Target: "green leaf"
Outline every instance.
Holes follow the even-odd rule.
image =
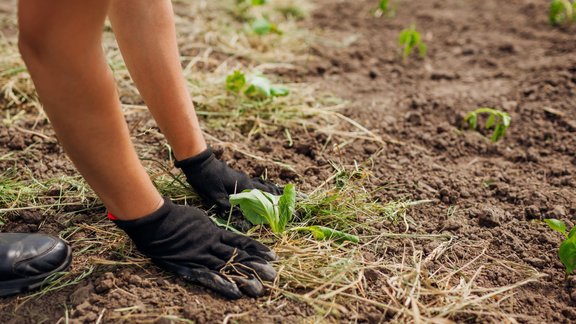
[[[262,76],[257,75],[252,77],[249,83],[249,87],[246,89],[245,93],[248,97],[257,98],[269,98],[271,95],[271,88],[272,86],[270,80]]]
[[[408,44],[408,40],[410,36],[410,31],[408,30],[404,30],[400,33],[399,38],[399,44],[402,45]]]
[[[473,113],[471,113],[467,115],[467,118],[466,118],[471,130],[475,130],[477,127],[477,114]]]
[[[226,79],[226,86],[227,90],[238,93],[244,87],[246,83],[246,79],[245,74],[238,70],[235,70],[232,74],[228,75]]]
[[[565,223],[560,220],[556,219],[548,218],[549,219],[544,219],[544,221],[551,229],[556,231],[564,235],[565,236],[567,236],[566,229],[567,228]]]
[[[315,225],[315,226],[300,227],[294,228],[294,230],[303,231],[309,231],[313,236],[317,240],[327,240],[331,239],[337,242],[350,241],[354,243],[359,243],[359,238],[358,236],[342,232],[337,230],[322,226]]]
[[[496,115],[494,114],[490,114],[488,119],[485,125],[485,128],[488,129],[492,127],[495,123]]]
[[[263,18],[258,18],[251,23],[251,28],[253,32],[259,35],[264,35],[270,33],[272,29],[272,25],[267,19]]]
[[[283,34],[282,33],[275,24],[274,24],[270,22],[265,18],[259,18],[252,21],[252,22],[250,26],[253,32],[257,34],[258,35],[265,35],[270,33],[281,34]]]
[[[252,0],[252,5],[256,6],[260,6],[265,4],[269,2],[269,0]]]
[[[279,229],[284,232],[287,223],[291,221],[294,214],[296,201],[296,193],[295,188],[293,184],[289,184],[284,187],[284,191],[282,195],[279,199],[278,206],[279,204]]]
[[[263,194],[260,190],[252,189],[236,194],[230,195],[229,199],[232,206],[239,206],[242,212],[249,222],[250,221],[253,225],[266,224],[271,224],[276,220],[274,203],[271,199]]]
[[[278,97],[287,96],[289,93],[289,89],[285,87],[272,85],[274,86],[271,86],[270,91],[272,97]]]
[[[559,25],[570,21],[575,19],[574,12],[575,5],[571,4],[569,0],[553,0],[550,4],[549,11],[549,21],[551,25]]]
[[[497,142],[499,139],[501,135],[502,127],[502,125],[498,124],[495,128],[491,136],[491,142]]]
[[[244,235],[245,234],[235,228],[229,224],[227,220],[225,220],[218,218],[214,217],[210,217],[210,218],[217,226],[222,227],[226,229],[235,233]]]
[[[565,267],[567,274],[571,274],[576,267],[576,236],[573,236],[563,241],[559,248],[558,255],[561,261]]]
[[[508,114],[504,112],[502,112],[501,117],[502,119],[502,123],[506,129],[507,128],[510,126],[511,122],[511,116]]]
[[[388,11],[389,7],[389,0],[380,0],[379,7],[380,10],[385,13]]]
[[[570,238],[572,238],[575,234],[576,236],[576,225],[574,228],[573,226],[569,232],[567,237]]]

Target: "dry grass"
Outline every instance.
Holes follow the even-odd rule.
[[[426,322],[443,323],[476,319],[503,322],[516,322],[511,306],[514,289],[542,277],[534,269],[491,256],[482,244],[447,234],[423,234],[415,230],[418,219],[412,215],[412,207],[433,201],[412,202],[408,200],[383,203],[372,198],[379,189],[372,185],[373,178],[367,165],[334,165],[334,176],[327,179],[300,204],[301,222],[308,225],[319,224],[358,234],[362,240],[360,244],[319,241],[297,232],[288,232],[281,236],[274,236],[263,229],[252,233],[255,237],[273,245],[281,259],[277,264],[279,275],[269,298],[259,303],[277,311],[290,306],[293,301],[305,303],[316,311],[314,322],[370,320],[421,323]],[[402,144],[391,140],[385,140],[339,112],[347,104],[329,94],[319,94],[311,84],[287,84],[291,91],[290,96],[257,102],[228,92],[224,88],[225,77],[237,68],[247,72],[263,72],[279,83],[272,73],[279,68],[298,72],[299,64],[310,59],[308,44],[314,40],[310,31],[302,29],[298,23],[310,9],[310,2],[302,0],[278,0],[264,7],[248,11],[234,5],[235,1],[176,1],[178,30],[186,79],[208,130],[227,128],[235,142],[224,142],[208,135],[209,141],[253,158],[278,164],[287,168],[294,167],[258,154],[248,145],[255,134],[265,135],[269,129],[316,131],[341,140],[342,146],[357,140]],[[74,214],[99,214],[102,207],[93,193],[78,176],[65,176],[55,179],[35,179],[32,173],[19,170],[9,170],[0,176],[0,229],[10,216],[26,209],[35,209],[47,215],[46,222],[57,221],[68,225],[60,235],[74,244],[76,262],[72,270],[41,291],[20,300],[22,306],[29,300],[82,281],[98,266],[147,265],[122,234],[107,221],[91,217],[92,222],[79,221]],[[18,121],[23,118],[44,119],[30,79],[18,55],[14,40],[0,37],[0,110],[4,126],[23,132],[32,131],[18,127]],[[106,53],[119,85],[126,115],[145,111],[111,35],[106,32]],[[182,180],[171,175],[168,162],[149,161],[147,165],[154,180],[163,193],[179,201],[196,202]],[[162,317],[175,321],[186,321],[161,308],[150,308],[144,313],[135,313],[130,309],[104,310],[99,318],[117,321],[150,321]],[[283,31],[283,35],[256,36],[247,29],[248,21],[264,13]],[[487,274],[503,272],[511,274],[511,284],[498,287],[488,285]],[[243,311],[226,317],[225,322],[239,320],[248,314]],[[2,150],[0,162],[15,159],[15,153]],[[297,9],[303,14],[285,15]],[[67,310],[61,321],[65,323],[69,315]],[[431,243],[434,247],[431,251],[424,251]]]

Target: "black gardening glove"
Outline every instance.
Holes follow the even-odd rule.
[[[245,173],[232,169],[224,162],[217,159],[213,153],[212,149],[210,147],[196,156],[180,161],[175,161],[175,166],[182,169],[186,176],[188,182],[203,200],[209,208],[216,205],[218,215],[226,215],[229,211],[231,207],[229,200],[229,194],[239,193],[247,189],[257,189],[277,195],[282,194],[282,190],[277,186],[269,181],[258,178],[250,178]]]
[[[153,213],[140,219],[130,221],[114,220],[115,224],[126,232],[140,251],[152,260],[155,264],[164,269],[175,273],[192,282],[213,290],[228,298],[234,299],[239,298],[244,294],[253,297],[261,296],[266,292],[260,280],[273,281],[277,273],[267,261],[273,260],[276,256],[270,249],[249,237],[233,233],[217,227],[203,211],[193,207],[176,205],[166,198],[164,204],[160,209]]]

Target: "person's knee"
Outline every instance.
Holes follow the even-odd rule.
[[[38,56],[35,44],[28,39],[21,36],[20,36],[18,40],[18,46],[21,56],[23,59],[27,64],[31,61],[33,57],[37,57]]]
[[[29,68],[42,68],[59,69],[70,68],[79,66],[78,58],[88,51],[88,47],[92,48],[97,46],[90,44],[85,40],[77,37],[72,37],[66,30],[55,28],[49,25],[42,29],[42,24],[37,24],[33,26],[20,26],[19,32],[18,45],[21,56],[24,61]]]
[[[25,28],[20,28],[18,42],[18,46],[21,55],[23,59],[27,65],[34,64],[41,64],[42,62],[50,59],[50,51],[51,53],[49,37],[42,37],[45,36],[42,31],[29,30]]]

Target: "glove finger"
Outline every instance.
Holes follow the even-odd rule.
[[[182,277],[189,282],[197,284],[209,289],[229,299],[239,299],[243,294],[235,283],[222,277],[219,273],[210,270],[203,266],[191,263],[184,265],[178,264],[171,262],[157,259],[153,261],[162,268],[173,272]]]
[[[226,231],[222,235],[221,241],[226,244],[230,246],[238,248],[245,251],[251,255],[257,256],[267,261],[272,261],[277,260],[277,255],[266,246],[246,236]]]
[[[283,189],[279,187],[271,181],[262,179],[263,178],[252,178],[252,185],[257,189],[276,195],[280,195],[283,193]]]
[[[188,281],[199,284],[220,294],[227,298],[232,299],[237,299],[242,297],[242,293],[236,283],[231,282],[221,276],[217,273],[207,270],[205,271],[194,271],[192,276],[188,277],[183,277]]]
[[[258,279],[251,277],[247,278],[236,276],[231,278],[243,293],[248,296],[253,297],[257,297],[261,296],[265,294],[265,290],[263,285]]]
[[[246,261],[248,262],[243,262],[243,264],[254,270],[261,280],[266,281],[272,282],[276,278],[277,274],[276,270],[269,264],[267,263],[262,263],[255,261]]]
[[[252,255],[245,251],[239,249],[239,248],[223,244],[219,244],[211,248],[211,252],[218,257],[224,260],[229,260],[233,259],[233,263],[239,263],[240,265],[233,267],[236,271],[252,276],[256,275],[261,279],[267,281],[273,281],[276,276],[276,272],[274,268],[263,259],[257,256]]]

